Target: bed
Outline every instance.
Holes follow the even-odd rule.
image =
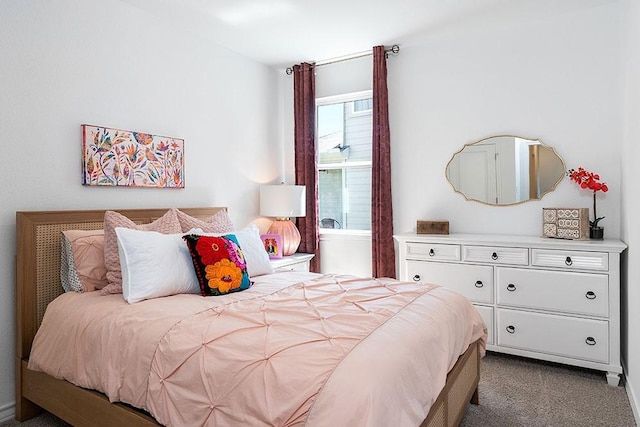
[[[17,225],[16,294],[16,419],[23,421],[37,415],[44,409],[74,425],[157,425],[157,420],[147,412],[125,403],[111,402],[105,394],[78,386],[48,374],[27,368],[34,338],[41,325],[47,306],[63,292],[60,283],[60,232],[71,229],[88,230],[103,228],[104,210],[78,211],[18,212],[16,217]],[[421,425],[426,426],[449,426],[458,425],[463,416],[469,402],[477,404],[480,358],[483,353],[487,333],[471,342],[461,353],[446,375],[446,382],[429,407],[428,413]],[[118,211],[138,224],[149,223],[163,215],[167,209],[141,209]],[[223,208],[190,208],[181,210],[196,218],[207,218]],[[359,282],[349,282],[350,278],[326,278],[339,284],[334,286],[367,286]],[[333,402],[328,398],[320,402],[330,408]],[[390,281],[387,286],[405,286],[395,281]],[[302,286],[300,292],[308,292],[310,285]],[[316,419],[323,419],[323,413],[316,411]],[[320,397],[331,394],[324,392]],[[297,289],[293,286],[285,289]]]

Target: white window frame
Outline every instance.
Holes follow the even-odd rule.
[[[316,108],[321,105],[327,105],[347,102],[359,99],[373,98],[372,90],[366,90],[362,91],[354,92],[343,94],[324,97],[320,98],[316,98]]]
[[[318,107],[331,104],[344,103],[361,99],[373,98],[373,94],[372,90],[361,91],[319,98],[316,98],[315,110],[316,112],[316,127],[318,123],[317,116]],[[317,171],[324,170],[357,168],[368,167],[372,169],[372,161],[360,161],[358,162],[332,163],[316,164]],[[319,234],[335,234],[368,236],[372,235],[370,230],[348,229],[333,229],[319,228]],[[353,116],[368,114],[371,110],[356,112],[350,107],[349,114]],[[316,128],[316,138],[318,137]]]

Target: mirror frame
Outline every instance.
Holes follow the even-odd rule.
[[[500,135],[494,135],[486,137],[470,143],[464,144],[462,148],[453,154],[447,163],[445,169],[445,178],[454,191],[454,192],[462,195],[466,201],[471,201],[494,207],[500,207],[513,206],[533,201],[539,201],[547,194],[553,192],[566,175],[566,164],[554,147],[543,143],[540,139],[534,138],[530,138],[517,135],[504,134]],[[537,142],[541,145],[551,150],[561,162],[564,173],[559,177],[550,189],[541,194],[539,198],[532,198],[512,203],[506,203],[502,204],[490,203],[477,199],[469,198],[455,187],[449,178],[448,173],[449,167],[456,155],[462,152],[466,147],[474,145],[493,138],[501,138],[503,137],[507,137],[524,139]]]

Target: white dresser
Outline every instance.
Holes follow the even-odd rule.
[[[512,354],[606,371],[609,385],[618,385],[622,369],[620,361],[620,255],[627,247],[622,241],[611,239],[582,241],[560,240],[529,236],[459,234],[443,235],[421,235],[410,233],[393,236],[398,243],[399,279],[439,284],[450,288],[464,295],[474,304],[485,321],[489,331],[487,350]]]

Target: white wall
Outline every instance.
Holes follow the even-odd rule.
[[[276,71],[242,57],[117,0],[88,1],[80,0],[30,0],[26,1],[3,1],[0,6],[0,141],[2,148],[0,206],[0,421],[14,414],[14,297],[15,212],[21,210],[214,206],[228,206],[236,226],[243,226],[255,219],[258,212],[258,182],[278,182],[282,152],[278,145],[278,93]],[[81,149],[80,126],[87,123],[185,138],[185,189],[171,190],[81,187]]]
[[[612,190],[598,196],[598,213],[607,217],[602,222],[606,237],[620,238],[620,218],[621,186],[620,155],[622,135],[623,92],[621,74],[623,55],[622,7],[619,1],[596,7],[528,20],[523,16],[516,22],[484,16],[475,20],[471,18],[430,33],[402,42],[400,54],[387,60],[390,114],[394,227],[396,233],[414,231],[417,219],[449,219],[451,232],[541,235],[541,207],[592,207],[592,195],[566,180],[561,181],[556,191],[537,201],[509,207],[492,207],[468,201],[454,192],[445,177],[445,167],[452,155],[466,144],[494,135],[516,135],[540,140],[547,145],[554,146],[569,168],[581,166],[599,173]],[[370,79],[370,59],[340,63],[340,69],[329,66],[319,68],[316,76],[317,96],[333,95],[349,89],[348,81]],[[365,252],[347,253],[338,250],[322,254],[323,265],[336,265],[346,257],[359,265],[369,256]],[[282,91],[285,102],[292,102],[291,77],[283,76]],[[285,129],[293,128],[292,111],[284,111]],[[293,147],[291,129],[284,147]],[[293,159],[291,148],[284,151],[287,159]],[[292,171],[293,160],[285,163],[288,171]]]
[[[619,4],[614,3],[600,7],[528,21],[476,25],[471,21],[460,23],[460,27],[426,36],[421,40],[403,44],[399,56],[388,61],[392,152],[394,223],[396,232],[414,231],[417,219],[449,219],[451,232],[541,235],[541,207],[565,206],[591,207],[591,194],[564,180],[556,191],[537,201],[509,207],[492,207],[468,201],[453,191],[445,178],[444,168],[451,156],[465,144],[493,135],[507,134],[537,139],[556,148],[568,167],[582,166],[600,174],[612,190],[605,195],[598,195],[598,214],[607,216],[603,223],[607,237],[620,237],[620,170],[622,92],[620,74],[622,60]]]
[[[370,277],[372,270],[372,254],[371,237],[370,233],[356,232],[352,232],[348,234],[331,231],[324,232],[320,236],[320,242],[321,260],[320,271],[325,272],[353,275],[360,277]],[[335,256],[336,253],[342,256]]]
[[[640,210],[640,194],[637,188],[637,174],[640,149],[638,145],[640,140],[640,82],[638,78],[640,74],[640,3],[635,0],[629,0],[625,2],[628,8],[626,26],[629,31],[627,39],[626,98],[625,130],[622,151],[622,238],[629,246],[623,263],[626,267],[626,273],[623,278],[622,296],[626,298],[622,308],[623,312],[623,344],[622,356],[627,378],[626,386],[637,423],[640,423],[640,254],[640,225],[637,214]]]

